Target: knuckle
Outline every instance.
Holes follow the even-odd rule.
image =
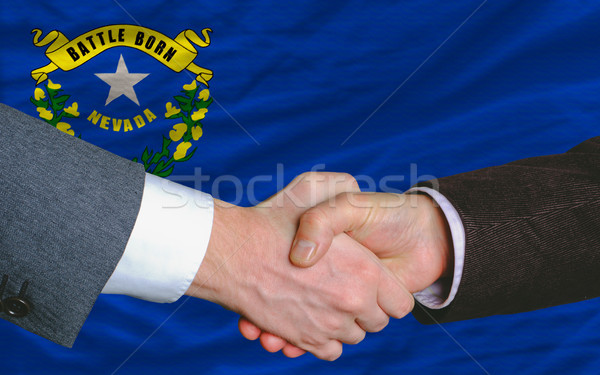
[[[295,186],[295,190],[301,193],[305,193],[310,190],[311,184],[317,183],[323,177],[319,177],[318,172],[304,172],[296,177],[289,185]]]
[[[407,315],[413,310],[414,306],[414,298],[411,296],[407,296],[403,298],[399,298],[399,300],[398,305],[396,309],[397,313],[394,317],[399,319],[402,318]]]
[[[329,173],[325,172],[308,171],[303,173],[298,176],[298,179],[302,181],[307,181],[307,182],[311,181],[315,182],[326,181],[329,179]]]
[[[362,311],[365,307],[365,299],[361,293],[355,293],[345,292],[340,298],[342,305],[343,310],[350,312],[355,313]]]
[[[352,192],[344,191],[337,195],[336,199],[338,202],[336,203],[343,204],[349,204],[350,202],[350,200],[354,193]]]
[[[326,183],[343,184],[340,186],[359,186],[356,180],[351,174],[342,172],[310,171],[309,172],[305,172],[300,175],[303,180],[309,180],[321,182]]]
[[[323,326],[325,331],[328,332],[337,332],[342,330],[344,326],[343,318],[331,316],[328,317],[323,320]]]
[[[301,220],[308,221],[316,221],[314,220],[322,221],[325,216],[325,214],[321,207],[316,206],[309,209],[303,214]]]
[[[316,172],[304,172],[302,173],[295,178],[301,181],[309,179],[311,175],[312,175]]]
[[[389,318],[386,314],[386,316],[375,322],[371,328],[370,332],[378,332],[382,331],[388,324],[389,322]]]
[[[360,191],[358,182],[357,181],[355,177],[348,173],[340,173],[339,177],[342,181],[346,190],[351,191],[349,190],[356,191],[356,190]]]
[[[340,357],[342,353],[342,348],[341,347],[329,350],[328,350],[324,353],[322,359],[329,361],[334,361]]]
[[[304,348],[313,348],[322,346],[326,344],[326,340],[321,339],[323,338],[312,336],[305,336],[301,341],[301,342],[300,346]]]
[[[369,266],[367,266],[363,267],[363,272],[361,276],[362,276],[363,279],[371,283],[365,285],[378,285],[374,283],[377,282],[383,277],[382,273],[381,268],[374,263],[369,263]]]
[[[309,209],[301,216],[300,223],[301,225],[308,226],[311,228],[320,228],[328,223],[328,216],[325,212],[321,207],[317,206]]]
[[[415,303],[414,299],[411,294],[410,298],[406,298],[406,303],[404,304],[404,308],[402,309],[403,317],[407,315],[414,309]]]
[[[360,332],[356,334],[347,341],[347,343],[351,345],[355,345],[363,341],[366,336],[366,332],[361,330]]]
[[[354,270],[356,277],[359,282],[356,286],[355,294],[363,299],[367,300],[370,298],[376,299],[377,293],[377,288],[383,275],[381,269],[373,262],[364,262]]]
[[[366,206],[361,202],[364,200],[364,196],[362,193],[347,191],[338,194],[335,199],[335,203],[336,207],[346,211],[354,210],[358,208],[363,208]]]

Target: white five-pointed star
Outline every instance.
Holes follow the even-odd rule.
[[[124,95],[138,105],[140,105],[133,87],[143,79],[149,75],[149,73],[129,73],[123,57],[121,54],[120,57],[117,68],[116,73],[96,73],[95,75],[106,83],[111,87],[105,105],[107,105],[120,96]]]

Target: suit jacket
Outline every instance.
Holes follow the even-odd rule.
[[[39,120],[0,104],[1,166],[0,171],[0,247],[1,273],[10,276],[3,298],[16,295],[24,281],[30,282],[25,297],[32,305],[31,312],[24,317],[14,318],[1,313],[2,317],[28,330],[65,346],[71,346],[95,301],[117,264],[125,248],[139,210],[144,183],[143,167],[59,131]],[[459,212],[466,231],[466,253],[461,285],[453,302],[442,310],[414,309],[414,315],[423,323],[443,322],[531,310],[600,296],[600,159],[600,136],[585,142],[564,154],[533,158],[440,179],[439,188]],[[436,187],[430,183],[423,186]]]
[[[18,318],[0,312],[1,317],[28,330],[65,346],[71,346],[96,299],[115,268],[124,250],[138,213],[144,184],[144,168],[139,164],[128,161],[64,133],[39,120],[0,104],[0,160],[2,164],[0,171],[0,274],[10,276],[2,298],[17,295],[24,281],[30,282],[24,296],[33,307],[26,316]]]
[[[462,280],[454,301],[444,309],[431,310],[421,306],[415,308],[414,315],[423,323],[445,322],[475,318],[498,314],[509,314],[594,298],[600,296],[600,136],[584,142],[564,154],[536,157],[440,179],[439,190],[457,209],[465,228],[466,244]],[[431,182],[422,185],[434,187]]]

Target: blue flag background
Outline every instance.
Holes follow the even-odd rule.
[[[49,46],[35,47],[31,30],[59,31],[71,40],[97,27],[122,24],[141,25],[173,38],[184,30],[212,29],[210,47],[199,48],[195,63],[214,72],[209,88],[213,100],[203,121],[203,136],[192,144],[198,149],[189,161],[177,163],[170,178],[236,204],[250,205],[273,194],[297,174],[312,169],[348,172],[358,176],[363,188],[371,190],[406,189],[421,176],[441,177],[536,155],[561,153],[598,133],[600,114],[600,5],[593,1],[348,1],[249,2],[232,0],[208,2],[130,1],[36,1],[3,3],[0,56],[0,101],[38,117],[37,107],[30,100],[37,85],[30,72],[51,62],[44,54]],[[73,349],[65,349],[1,320],[0,357],[3,371],[14,373],[75,374],[199,373],[222,374],[387,374],[492,373],[497,374],[596,373],[600,367],[600,299],[520,314],[429,326],[419,325],[412,316],[394,321],[381,333],[371,334],[358,346],[347,346],[341,359],[330,364],[307,355],[295,360],[264,352],[258,343],[244,340],[237,331],[237,316],[211,303],[183,298],[175,304],[158,305],[122,296],[103,296],[99,298]],[[176,73],[147,54],[131,48],[115,46],[72,71],[52,71],[48,78],[70,95],[66,107],[77,101],[80,117],[67,119],[75,135],[127,158],[140,157],[145,147],[156,150],[177,121],[165,119],[166,106],[195,75],[186,71]],[[110,87],[94,74],[115,72],[121,55],[130,73],[150,74],[134,86],[139,105],[123,95],[105,106]],[[128,132],[105,129],[87,119],[94,110],[109,118],[132,119],[146,108],[158,118]],[[252,189],[236,190],[238,181],[245,188],[258,175],[265,175]],[[198,185],[200,174],[208,178]]]

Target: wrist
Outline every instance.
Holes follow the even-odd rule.
[[[453,253],[452,234],[447,220],[443,211],[434,199],[427,195],[420,195],[423,202],[422,207],[429,226],[429,231],[431,238],[432,253],[436,260],[431,263],[437,265],[434,280],[431,280],[432,283],[443,277],[451,277],[453,272],[454,257]]]
[[[231,309],[235,308],[231,304],[233,298],[229,295],[231,291],[231,278],[235,276],[235,262],[234,255],[247,240],[250,236],[249,229],[250,213],[247,208],[240,207],[215,199],[213,225],[207,250],[205,257],[192,283],[185,294],[198,298],[203,299],[223,305]]]

